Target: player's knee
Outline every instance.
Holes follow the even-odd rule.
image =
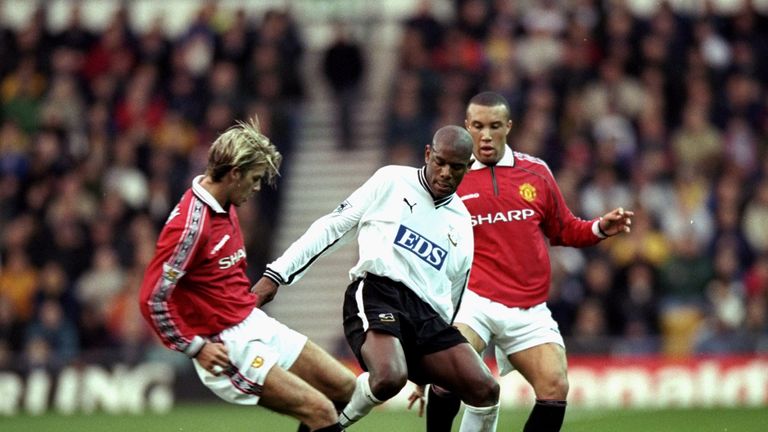
[[[356,377],[350,370],[349,373],[345,373],[343,377],[337,384],[335,387],[334,394],[329,396],[336,402],[342,402],[346,404],[351,398],[355,390],[356,384]]]
[[[331,425],[337,422],[338,415],[335,406],[329,399],[323,398],[317,398],[310,401],[303,407],[305,418],[299,419],[313,429],[320,428]]]
[[[548,377],[536,391],[537,398],[541,399],[560,400],[565,400],[569,390],[569,383],[566,374],[554,374]]]
[[[370,385],[372,394],[380,400],[387,400],[398,394],[407,382],[407,371],[397,367],[392,367],[382,371],[378,371],[370,374]]]
[[[500,392],[500,387],[498,383],[491,375],[487,375],[478,380],[469,387],[470,389],[468,393],[463,400],[469,405],[476,406],[489,406],[498,403]]]
[[[490,377],[490,379],[486,380],[480,388],[481,391],[479,395],[485,403],[475,406],[483,406],[492,405],[498,403],[500,395],[500,386],[496,380]]]
[[[569,391],[569,383],[567,378],[565,375],[561,375],[556,381],[554,385],[555,397],[560,400],[565,400]]]

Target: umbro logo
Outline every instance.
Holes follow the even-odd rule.
[[[411,204],[404,196],[403,200],[409,207],[412,215],[413,212],[413,207],[418,203]]]
[[[379,313],[379,318],[381,322],[395,322],[396,320],[393,314],[394,313]]]
[[[166,221],[166,224],[170,222],[173,219],[180,214],[180,210],[178,205],[176,205],[173,209],[171,213],[169,215]]]
[[[230,235],[227,234],[213,247],[210,253],[212,255],[216,254],[227,242],[230,238]]]

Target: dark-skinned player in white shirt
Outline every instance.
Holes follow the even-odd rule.
[[[380,169],[331,213],[319,219],[275,261],[268,265],[264,277],[254,286],[259,297],[269,301],[280,285],[290,285],[300,278],[317,258],[345,240],[356,237],[359,247],[359,260],[349,273],[352,282],[347,289],[343,308],[345,335],[364,372],[357,379],[357,385],[351,401],[339,416],[342,426],[353,424],[373,408],[399,393],[409,379],[417,383],[437,383],[457,395],[467,406],[460,431],[484,432],[495,430],[498,411],[499,386],[474,349],[451,323],[466,288],[473,255],[473,238],[469,214],[455,193],[469,167],[472,154],[472,136],[459,126],[447,126],[439,129],[425,149],[425,167],[386,166]]]

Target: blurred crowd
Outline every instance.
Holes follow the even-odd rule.
[[[0,370],[14,364],[56,366],[109,354],[126,362],[166,351],[153,340],[138,311],[137,291],[160,228],[193,177],[204,172],[209,144],[235,121],[258,116],[263,132],[275,142],[285,157],[282,173],[289,171],[295,106],[303,101],[304,87],[298,70],[305,47],[291,15],[275,9],[253,18],[241,10],[219,11],[214,3],[204,4],[195,18],[179,36],[169,37],[160,18],[142,33],[130,27],[129,10],[120,7],[103,30],[94,31],[82,25],[82,10],[74,2],[67,25],[59,31],[51,32],[43,5],[23,27],[13,29],[0,22],[0,167]],[[277,191],[267,188],[240,211],[251,269],[259,272],[267,258],[280,197]]]
[[[386,141],[389,162],[408,164],[421,163],[423,147],[438,126],[463,123],[467,100],[478,91],[492,90],[505,96],[512,106],[514,126],[509,138],[512,149],[544,159],[552,170],[573,213],[584,218],[594,218],[619,205],[637,212],[631,234],[605,241],[599,247],[581,250],[553,247],[553,282],[549,305],[561,327],[570,353],[622,355],[660,353],[671,355],[768,352],[768,16],[759,13],[747,2],[733,14],[723,14],[703,0],[697,13],[675,10],[662,1],[649,16],[634,15],[625,2],[588,0],[558,1],[455,0],[455,18],[447,22],[437,19],[427,1],[404,23],[397,70],[390,93]]]
[[[543,158],[553,170],[572,212],[589,219],[619,205],[636,211],[632,233],[584,250],[553,248],[553,281],[550,305],[573,354],[669,354],[673,355],[768,352],[768,17],[748,7],[728,16],[708,9],[697,15],[683,14],[663,2],[650,17],[637,16],[617,2],[594,0],[556,1],[455,0],[451,19],[435,17],[427,0],[403,23],[382,144],[388,162],[421,166],[424,146],[438,126],[463,123],[467,98],[481,89],[505,94],[513,109],[514,127],[509,140],[513,149]],[[127,9],[118,9],[106,27],[98,32],[84,27],[77,5],[62,30],[51,31],[43,7],[22,27],[12,28],[0,21],[0,254],[0,370],[15,364],[54,366],[110,355],[127,362],[165,354],[138,315],[137,290],[159,230],[191,178],[204,170],[209,143],[235,120],[255,116],[286,158],[282,173],[288,176],[299,109],[306,95],[300,72],[305,46],[297,24],[289,13],[273,9],[255,18],[242,10],[222,11],[210,2],[180,35],[169,37],[160,18],[144,32],[131,28]],[[259,273],[268,259],[280,203],[279,191],[266,188],[240,212],[251,270]]]

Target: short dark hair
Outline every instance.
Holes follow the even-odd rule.
[[[489,91],[485,91],[478,94],[471,98],[468,105],[472,104],[489,107],[495,107],[493,106],[503,105],[510,119],[511,115],[511,108],[506,98],[498,93]]]
[[[447,125],[449,126],[444,126],[437,130],[433,137],[433,142],[429,145],[434,149],[438,144],[443,143],[463,152],[467,153],[467,158],[471,158],[473,146],[473,141],[472,137],[466,129],[455,125]]]

